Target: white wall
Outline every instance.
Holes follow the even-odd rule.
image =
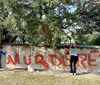
[[[70,61],[69,63],[70,57],[68,53],[68,49],[56,49],[40,47],[30,46],[18,46],[4,45],[4,51],[6,51],[6,55],[4,57],[2,54],[2,67],[7,68],[28,68],[26,67],[30,66],[34,69],[50,69],[54,70],[57,69],[61,70],[59,69],[68,70],[69,72],[69,67]],[[79,55],[79,60],[77,64],[77,71],[80,72],[100,72],[100,49],[94,48],[92,49],[88,48],[84,48],[82,49],[78,49]],[[25,59],[26,57],[26,61]],[[37,64],[36,62],[37,60]]]

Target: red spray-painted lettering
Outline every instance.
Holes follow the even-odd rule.
[[[35,56],[35,63],[38,64],[36,63],[41,63],[44,67],[49,68],[49,64],[44,60],[44,56],[40,54],[39,54]],[[39,60],[39,58],[40,58],[40,59]]]
[[[66,58],[68,57],[64,58],[66,57],[64,56],[59,57],[55,54],[49,54],[48,58],[49,56],[49,62],[47,62],[47,61],[43,55],[42,54],[38,54],[34,56],[35,64],[42,64],[45,68],[49,68],[49,64],[50,62],[52,66],[56,66],[54,65],[61,66],[59,65],[65,66],[69,66],[70,64],[70,58]],[[78,53],[79,59],[78,63],[77,61],[77,66],[81,66],[82,65],[85,70],[86,68],[86,64],[85,64],[87,61],[88,66],[97,66],[96,61],[96,59],[91,57],[91,54],[82,53]],[[9,53],[7,57],[8,59],[9,60],[5,63],[8,64],[12,63],[13,65],[20,64],[21,64],[20,60],[19,55],[17,52],[16,54],[13,58]],[[23,56],[23,60],[25,65],[30,65],[32,62],[32,56],[27,56],[29,57]],[[68,53],[66,53],[66,56],[67,56]],[[93,64],[94,63],[96,64]]]

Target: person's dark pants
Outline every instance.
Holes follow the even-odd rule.
[[[78,56],[74,56],[72,55],[70,59],[70,73],[74,73],[72,74],[76,73],[76,64],[78,60]]]

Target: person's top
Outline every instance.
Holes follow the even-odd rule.
[[[5,55],[6,53],[7,52],[3,52],[0,48],[0,54],[1,54]]]
[[[73,56],[77,56],[78,55],[78,51],[75,49],[70,49],[70,55]]]

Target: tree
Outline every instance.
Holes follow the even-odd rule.
[[[79,33],[78,38],[77,37],[78,41],[76,42],[80,42],[80,41],[85,39],[85,41],[84,41],[81,43],[79,44],[83,44],[83,43],[84,42],[84,44],[92,44],[92,45],[95,44],[95,45],[97,44],[93,42],[95,41],[99,41],[97,40],[100,35],[97,34],[100,32],[100,28],[99,21],[100,23],[100,18],[99,13],[100,15],[100,9],[99,11],[100,7],[99,5],[100,3],[95,2],[92,0],[90,0],[86,2],[82,5],[84,6],[77,9],[79,9],[77,13],[78,13],[78,22],[79,20],[78,24],[80,27],[81,28],[77,30],[77,33]]]
[[[56,20],[53,19],[53,14],[49,12],[52,11],[53,11],[55,7],[54,6],[56,5],[52,4],[56,2],[55,0],[52,0],[53,3],[52,3],[48,0],[33,0],[35,1],[31,0],[6,0],[6,3],[3,1],[0,2],[3,3],[6,8],[7,6],[8,14],[8,15],[6,19],[5,19],[0,23],[3,27],[3,28],[7,27],[7,29],[11,29],[19,38],[21,40],[19,41],[23,43],[27,42],[29,43],[38,44],[44,42],[45,42],[45,44],[55,43],[53,42],[57,40],[56,39],[62,38],[61,37],[57,35],[58,36],[54,35],[58,33],[59,35],[61,34],[63,35],[64,33],[59,27],[56,21]],[[52,38],[48,38],[47,34],[47,32],[50,32],[51,35],[49,36]],[[47,31],[42,34],[40,32],[41,30],[45,30]],[[43,16],[47,17],[45,18],[47,19],[43,19]],[[53,40],[53,35],[56,38],[54,39]],[[47,38],[44,38],[44,36],[47,37]],[[51,21],[49,21],[50,19],[51,17]],[[52,26],[49,26],[50,25]],[[50,28],[51,27],[53,28]]]
[[[68,41],[72,39],[77,40],[79,40],[78,37],[79,36],[83,33],[87,34],[86,33],[88,29],[90,34],[92,31],[99,31],[99,17],[99,5],[96,3],[92,1],[88,0],[2,0],[4,1],[0,1],[1,5],[0,6],[0,10],[2,15],[0,15],[0,19],[2,19],[2,21],[0,21],[0,28],[7,29],[9,29],[18,36],[17,37],[20,43],[31,43],[35,45],[38,45],[42,43],[49,45],[55,46],[61,43],[61,41]],[[67,33],[64,32],[63,29],[67,29],[66,30]],[[68,34],[69,32],[71,35],[70,37]],[[7,14],[6,15],[6,16],[3,15]]]

